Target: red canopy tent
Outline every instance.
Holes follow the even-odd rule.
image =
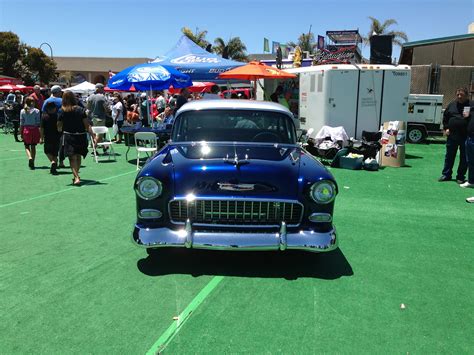
[[[6,84],[8,85],[4,85],[0,86],[0,91],[4,92],[15,91],[20,90],[18,91],[25,92],[33,90],[33,86],[16,85]]]
[[[23,81],[19,79],[7,76],[0,76],[0,86],[4,85],[8,85],[9,84],[14,85],[23,84]]]
[[[188,88],[189,91],[193,93],[200,93],[209,91],[211,87],[215,85],[215,83],[211,82],[193,82],[193,86],[189,87]],[[182,89],[175,89],[172,87],[170,87],[169,91],[171,94],[180,93]]]
[[[137,91],[133,85],[132,85],[129,90],[118,90],[112,89],[107,86],[104,87],[104,91],[107,92],[135,92]]]

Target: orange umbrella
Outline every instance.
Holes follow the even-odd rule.
[[[296,75],[267,65],[259,62],[253,61],[244,66],[238,67],[220,74],[218,78],[227,79],[256,80],[264,78],[272,79],[282,79],[295,78]]]
[[[256,81],[259,79],[285,79],[296,78],[296,75],[267,65],[263,63],[252,61],[246,65],[232,69],[223,73],[219,74],[219,78],[226,79],[233,79],[250,80],[254,81],[254,97],[256,97]]]

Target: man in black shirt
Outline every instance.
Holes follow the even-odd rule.
[[[466,188],[474,188],[474,119],[473,115],[474,111],[474,102],[470,102],[470,104],[465,106],[463,110],[463,116],[468,120],[467,127],[466,151],[466,155],[468,164],[468,180],[464,183],[459,186]],[[474,203],[474,197],[473,200]]]
[[[44,152],[47,156],[51,163],[50,173],[53,175],[58,175],[57,168],[57,163],[58,155],[60,147],[60,143],[61,133],[57,129],[57,116],[58,108],[54,102],[51,101],[45,104],[45,109],[42,115],[41,122],[40,130],[41,136],[40,143],[44,143]]]
[[[277,103],[279,102],[279,98],[283,93],[283,87],[280,85],[278,85],[273,94],[270,95],[270,98],[272,102],[276,102]]]
[[[442,176],[437,181],[448,181],[452,179],[453,168],[458,148],[460,152],[460,159],[457,171],[456,179],[457,183],[461,184],[465,182],[465,178],[467,167],[465,144],[467,136],[467,126],[470,114],[466,117],[463,116],[464,107],[469,107],[470,103],[468,97],[468,90],[465,88],[458,88],[456,91],[456,99],[448,105],[444,113],[443,120],[443,126],[444,134],[447,136],[445,160]]]
[[[174,112],[175,116],[176,114],[176,113],[182,106],[188,102],[188,97],[189,99],[190,94],[189,90],[187,88],[183,88],[181,91],[180,95],[177,97],[176,102],[176,106]]]

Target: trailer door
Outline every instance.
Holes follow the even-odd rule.
[[[332,69],[323,74],[327,75],[326,82],[329,88],[322,88],[324,100],[324,105],[327,109],[325,115],[324,124],[332,127],[343,126],[347,134],[351,137],[355,136],[356,130],[356,120],[357,90],[358,70],[350,70]]]
[[[380,123],[390,121],[408,121],[408,100],[410,88],[410,70],[401,70],[399,69],[395,70],[387,69],[385,71],[383,83],[383,96],[381,112],[381,119]]]
[[[356,133],[355,138],[361,139],[362,135],[362,131],[367,131],[371,132],[378,131],[380,126],[380,109],[382,93],[382,83],[383,71],[381,70],[361,69],[360,74],[358,96],[358,103],[356,121]]]

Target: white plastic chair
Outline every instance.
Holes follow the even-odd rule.
[[[108,155],[108,159],[109,161],[112,154],[115,162],[116,160],[116,156],[113,147],[113,141],[112,143],[111,138],[108,127],[103,126],[94,126],[93,125],[92,130],[95,135],[101,134],[105,136],[104,137],[102,141],[96,144],[93,138],[91,139],[94,157],[97,164],[98,162],[98,156],[97,149],[99,148],[103,148],[105,149],[110,148],[110,151]]]
[[[158,147],[158,140],[156,134],[152,132],[136,132],[134,136],[135,140],[135,145],[137,152],[137,170],[139,170],[140,152],[144,152],[149,157],[149,153],[153,153],[157,151]]]

